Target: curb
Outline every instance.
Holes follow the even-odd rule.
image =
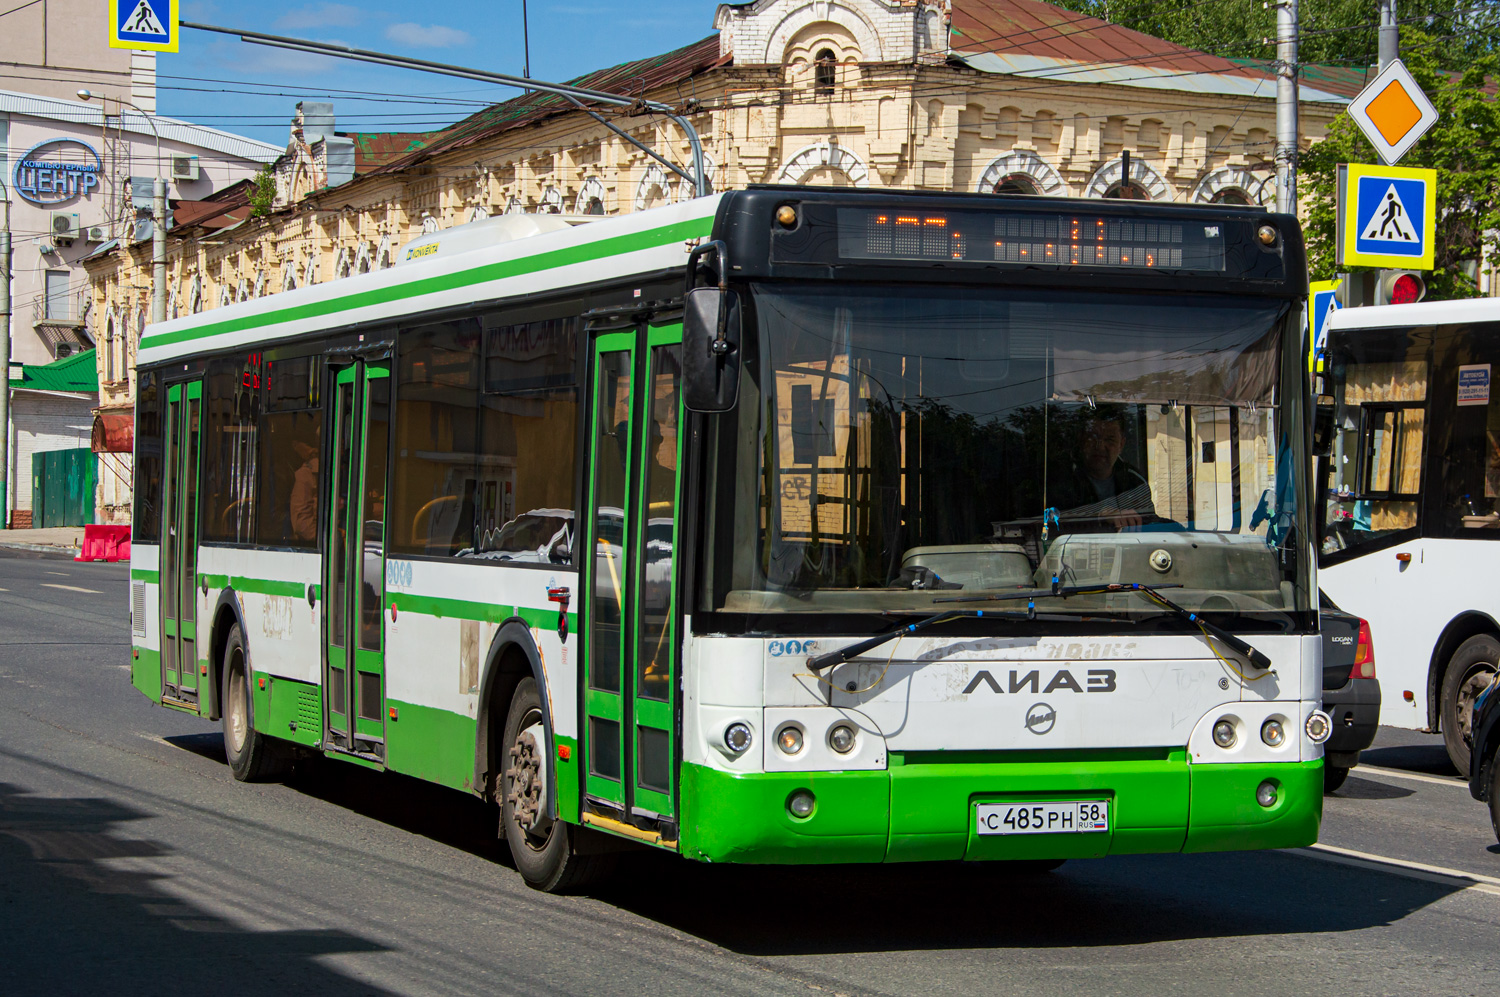
[[[76,555],[80,548],[76,547],[22,543],[0,539],[0,548],[5,548],[46,553]]]

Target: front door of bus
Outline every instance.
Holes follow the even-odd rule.
[[[634,819],[675,820],[674,709],[681,638],[675,604],[681,409],[680,375],[681,324],[602,334],[595,341],[592,362],[588,535],[582,567],[589,601],[585,639],[587,795]]]
[[[324,672],[326,747],[383,760],[385,755],[383,620],[384,590],[384,532],[391,408],[391,381],[388,361],[356,361],[334,370],[332,453],[326,493],[328,514],[323,577],[327,626]]]
[[[167,391],[166,452],[160,574],[160,595],[162,611],[161,659],[163,698],[197,706],[199,699],[199,653],[196,629],[197,593],[196,553],[198,528],[198,498],[202,436],[203,381],[197,380],[171,385]]]

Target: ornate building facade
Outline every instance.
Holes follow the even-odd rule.
[[[713,35],[682,49],[593,73],[574,81],[579,86],[671,103],[689,117],[701,137],[714,190],[760,183],[822,184],[1001,193],[1267,204],[1274,200],[1275,79],[1267,66],[1199,53],[1035,0],[755,0],[716,8]],[[412,237],[502,213],[610,214],[639,211],[693,195],[691,185],[639,147],[646,146],[677,165],[691,161],[684,135],[660,116],[600,111],[633,142],[559,98],[532,93],[488,108],[442,131],[420,135],[342,135],[333,131],[331,107],[302,105],[285,155],[275,165],[275,198],[266,214],[252,213],[246,188],[180,209],[168,249],[169,318],[388,266]],[[135,330],[150,301],[149,244],[117,247],[88,261],[93,316]],[[1300,91],[1303,145],[1316,141],[1363,82],[1363,74],[1334,72]],[[133,378],[106,392],[105,404],[126,412],[133,401]],[[101,507],[100,522],[128,522],[127,497]],[[119,369],[132,370],[134,339],[120,343]]]

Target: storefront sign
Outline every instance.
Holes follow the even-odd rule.
[[[86,143],[72,139],[56,138],[40,143],[24,154],[16,164],[13,174],[13,187],[19,196],[32,203],[45,206],[53,206],[82,197],[87,198],[99,186],[102,162],[98,153]]]

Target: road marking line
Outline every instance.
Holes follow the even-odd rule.
[[[47,571],[46,573],[50,575],[64,577],[69,577],[69,573],[53,571]]]
[[[1350,771],[1352,775],[1363,771],[1375,774],[1443,785],[1458,786],[1467,789],[1468,785],[1467,781],[1452,777],[1441,777],[1407,772],[1402,770],[1360,764]]]
[[[1319,843],[1304,848],[1292,850],[1318,860],[1396,874],[1419,880],[1449,884],[1456,882],[1467,884],[1463,888],[1500,896],[1500,878],[1444,867],[1390,857]]]
[[[80,593],[91,594],[103,594],[101,590],[95,590],[76,586],[53,583],[40,583],[41,587],[46,587],[61,590]]]

